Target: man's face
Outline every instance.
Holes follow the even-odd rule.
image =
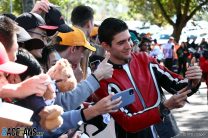
[[[12,39],[13,43],[12,46],[9,51],[7,51],[8,56],[10,61],[15,61],[16,59],[16,55],[18,51],[17,37],[16,34],[14,34]]]
[[[113,63],[118,64],[124,64],[128,61],[127,60],[131,58],[131,52],[133,44],[130,38],[131,37],[128,30],[126,30],[122,32],[115,35],[113,38],[111,46],[108,45],[106,49],[111,55],[110,59]]]
[[[151,44],[148,42],[144,42],[141,47],[141,51],[147,52]]]
[[[69,60],[73,66],[74,63],[75,64],[79,64],[84,55],[84,51],[87,49],[82,46],[78,47],[80,48],[75,48],[75,50],[73,53],[72,52]]]
[[[36,29],[29,30],[28,32],[32,38],[36,38],[42,40],[46,46],[47,44],[47,38],[48,38],[45,30],[38,28],[34,28]],[[32,50],[29,52],[37,58],[41,58],[42,56],[42,49],[35,49],[33,50]]]
[[[37,38],[43,41],[46,46],[47,42],[47,37],[48,39],[46,31],[37,27],[37,28],[32,29],[28,31],[28,32],[32,38]]]
[[[169,42],[172,43],[174,42],[174,39],[169,39]]]
[[[54,65],[56,64],[56,63],[59,59],[59,55],[57,51],[54,51],[49,54],[49,59],[48,57],[47,63],[48,69]]]
[[[79,46],[79,48],[75,46],[74,47],[70,46],[66,49],[66,50],[59,53],[61,57],[68,60],[72,65],[72,66],[77,65],[79,64],[81,60],[84,55],[84,50],[85,52],[86,48],[82,46]]]

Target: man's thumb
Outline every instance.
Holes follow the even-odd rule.
[[[108,52],[107,54],[106,52],[105,59],[102,61],[107,62],[108,62],[108,61],[110,57],[110,53]]]

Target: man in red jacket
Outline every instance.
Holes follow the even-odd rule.
[[[202,55],[199,59],[199,64],[202,70],[203,74],[203,79],[205,80],[207,87],[208,85],[208,45],[207,43],[207,48],[204,48],[203,53],[203,57]]]
[[[125,107],[119,109],[119,111],[111,114],[115,121],[115,129],[117,138],[153,138],[157,137],[158,133],[153,125],[161,122],[169,113],[171,109],[183,107],[188,96],[194,93],[198,88],[200,84],[201,74],[201,69],[197,66],[193,66],[187,69],[186,75],[187,79],[185,79],[181,76],[170,71],[166,68],[158,64],[155,59],[150,57],[146,54],[142,52],[136,53],[132,53],[132,44],[129,32],[128,27],[124,21],[114,18],[109,18],[104,20],[99,28],[98,33],[99,39],[103,47],[109,52],[110,52],[111,56],[108,62],[113,65],[114,71],[112,78],[105,80],[100,81],[100,89],[98,89],[96,93],[97,101],[111,93],[117,93],[123,90],[130,88],[134,88],[135,98],[135,102]],[[174,94],[170,99],[166,100],[163,93],[162,88],[171,93]],[[191,80],[190,85],[188,85],[188,80]]]

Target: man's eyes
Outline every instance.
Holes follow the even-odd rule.
[[[121,45],[124,44],[126,41],[122,41],[117,44]]]

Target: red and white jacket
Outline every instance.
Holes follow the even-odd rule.
[[[176,89],[174,90],[179,90],[187,85],[188,80],[183,78],[179,75],[169,71],[168,69],[158,64],[154,58],[148,56],[146,53],[141,52],[139,53],[132,53],[132,57],[127,64],[123,65],[117,65],[113,64],[114,70],[112,78],[105,80],[100,81],[100,88],[96,92],[96,102],[104,97],[105,97],[111,93],[116,93],[129,88],[134,88],[135,98],[135,102],[125,107],[119,109],[119,111],[111,114],[114,119],[122,128],[128,132],[137,132],[142,130],[148,127],[161,121],[161,117],[160,112],[158,107],[161,102],[161,97],[163,93],[162,87],[171,93],[171,88]]]
[[[208,87],[208,59],[204,58],[205,57],[200,57],[199,60],[199,64],[201,68],[203,73],[203,77]]]

